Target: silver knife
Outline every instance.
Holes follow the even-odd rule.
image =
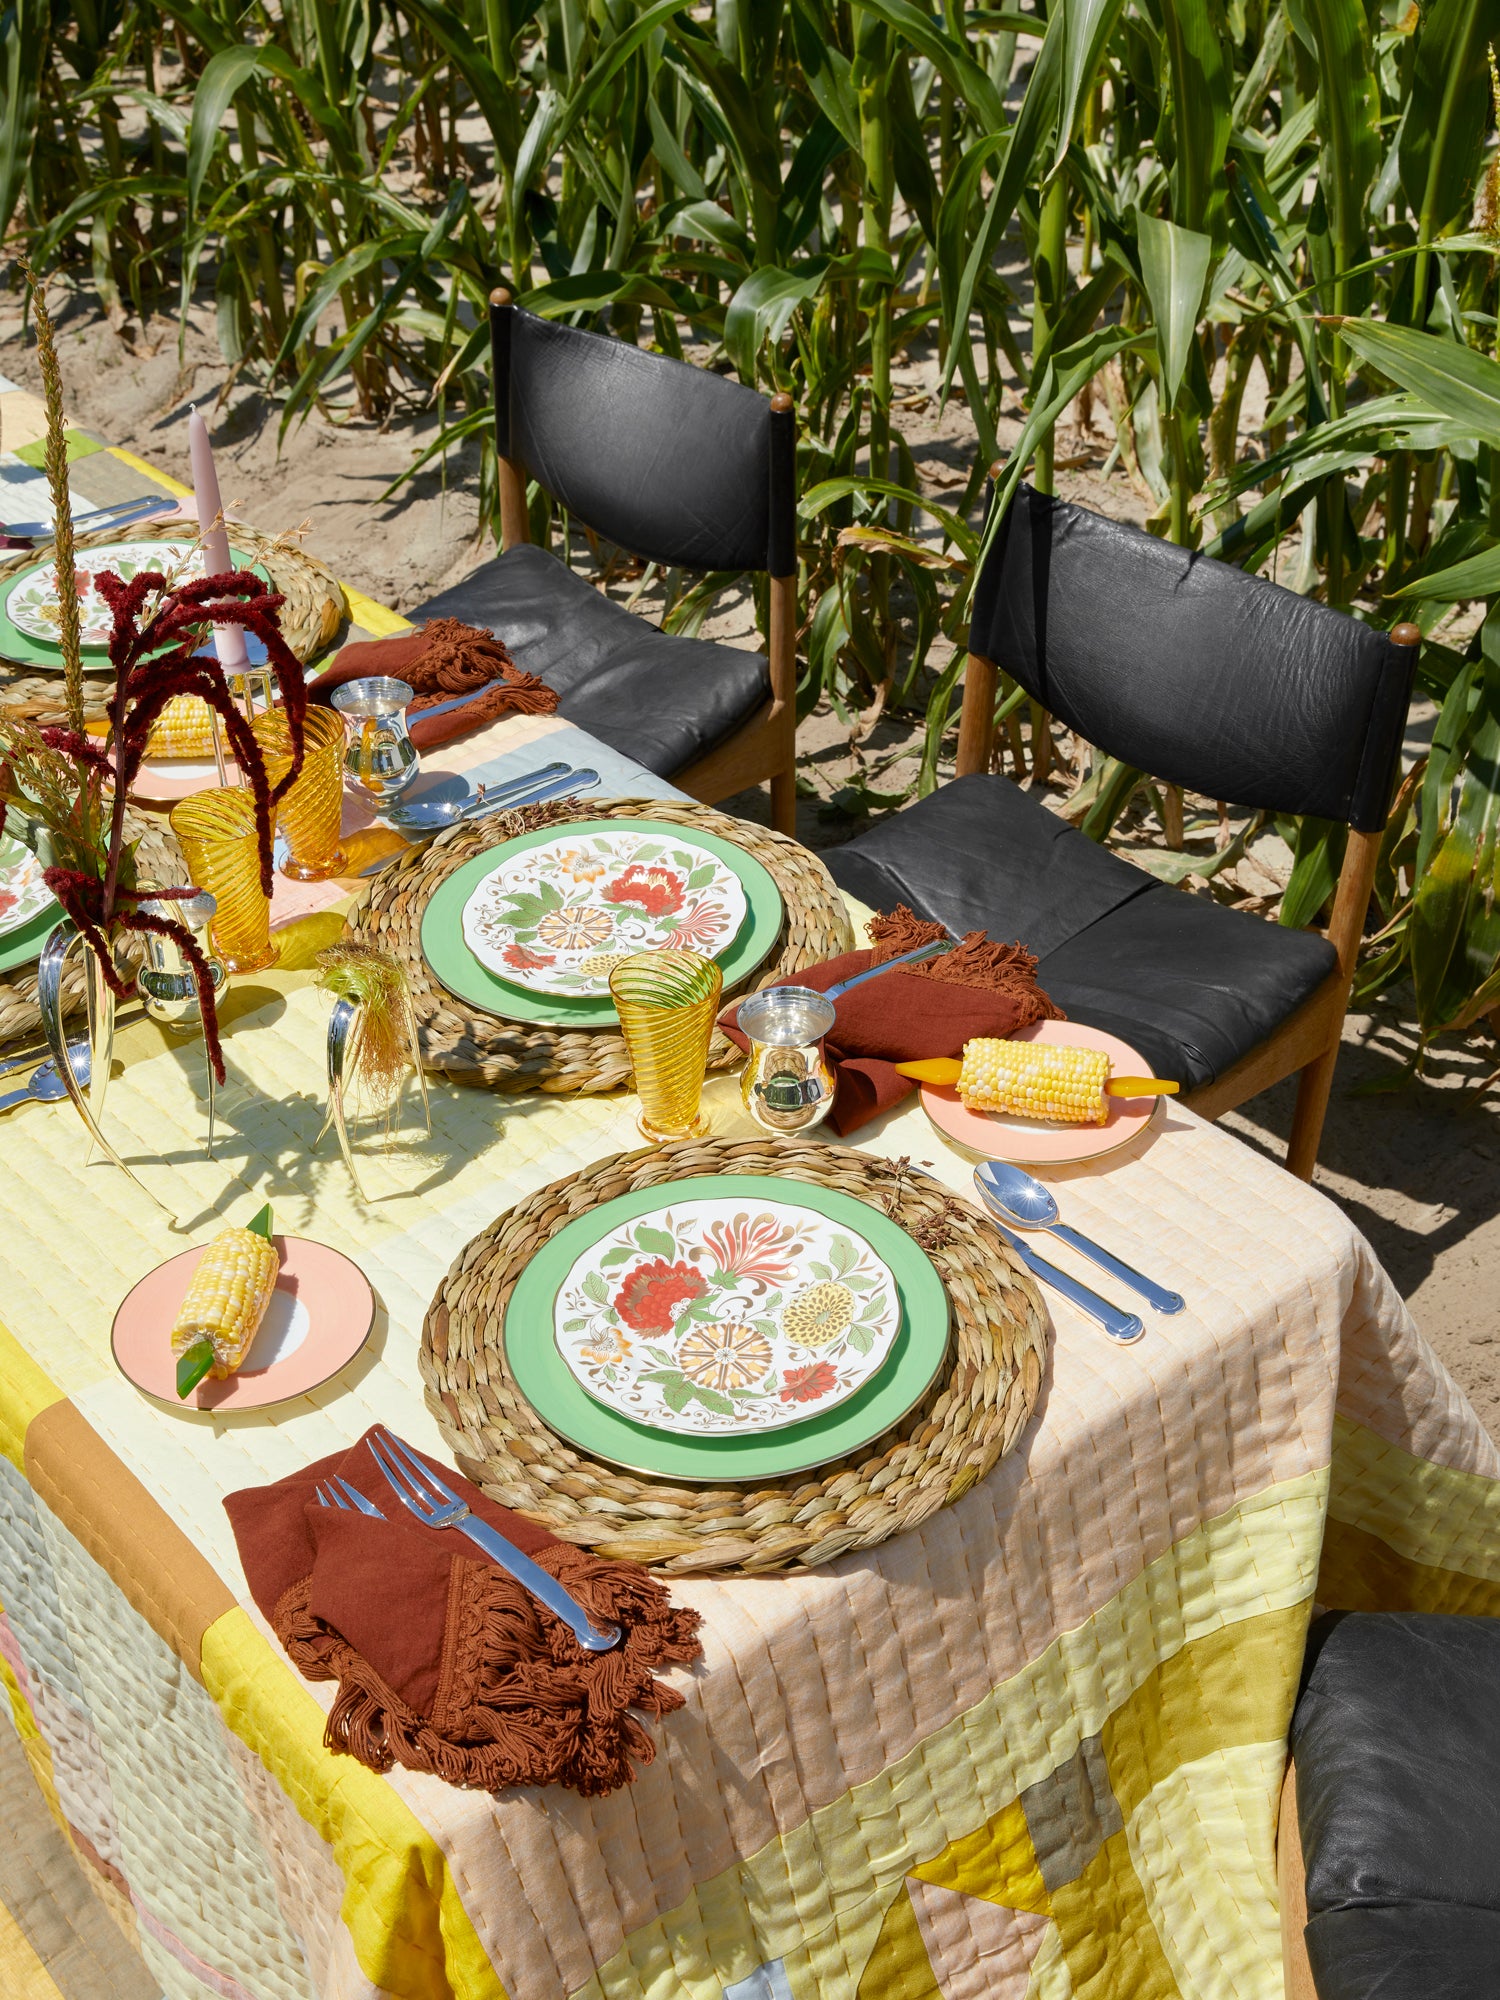
[[[992,1225],[1033,1275],[1101,1324],[1110,1338],[1120,1344],[1132,1344],[1143,1336],[1146,1327],[1140,1317],[1117,1308],[1101,1296],[1039,1256],[990,1213],[989,1218]]]
[[[172,495],[148,496],[72,516],[74,532],[87,533],[123,526],[154,513],[175,509],[179,503]],[[0,532],[11,537],[30,540],[51,539],[56,535],[56,519],[49,522],[31,522],[0,525]]]

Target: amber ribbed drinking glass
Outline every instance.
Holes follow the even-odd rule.
[[[169,824],[181,845],[193,885],[214,895],[217,907],[210,931],[217,950],[231,974],[264,969],[279,960],[280,948],[270,940],[270,902],[261,888],[252,791],[248,789],[210,789],[179,802],[171,811]]]
[[[342,717],[330,709],[310,704],[306,712],[303,769],[277,807],[277,823],[289,849],[280,871],[292,880],[317,881],[345,872],[349,862],[340,845],[343,799],[343,761],[346,735]],[[271,784],[277,784],[291,763],[290,730],[282,710],[274,709],[254,717],[251,727],[264,755]]]
[[[722,977],[718,964],[690,950],[667,949],[631,955],[611,969],[609,984],[631,1060],[641,1108],[638,1125],[647,1139],[660,1140],[699,1135],[706,1127],[698,1112],[708,1050],[721,995]]]

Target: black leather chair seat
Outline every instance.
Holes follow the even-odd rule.
[[[1471,2000],[1500,1992],[1500,1619],[1422,1614],[1332,1614],[1315,1623],[1291,1731],[1308,1912],[1306,1942],[1319,2000]]]
[[[1289,930],[1166,885],[1087,838],[1001,776],[976,775],[957,780],[824,856],[838,884],[868,905],[887,911],[900,902],[960,933],[981,927],[1001,942],[1017,939],[1038,956],[1040,982],[1070,1018],[1119,1036],[1146,1057],[1155,1071],[1191,1090],[1209,1084],[1267,1039],[1334,968],[1337,956],[1323,937]]]
[[[518,666],[537,675],[560,695],[558,713],[660,776],[671,778],[726,740],[770,698],[769,667],[764,654],[667,633],[608,598],[546,550],[519,543],[409,614],[415,622],[450,616],[493,631],[508,646]]]

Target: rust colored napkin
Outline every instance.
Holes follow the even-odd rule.
[[[469,1788],[561,1784],[590,1797],[628,1784],[656,1749],[633,1709],[660,1716],[683,1706],[683,1695],[656,1679],[652,1669],[700,1657],[697,1611],[673,1608],[663,1587],[639,1565],[602,1560],[492,1502],[453,1469],[425,1460],[474,1512],[568,1586],[594,1619],[621,1625],[623,1641],[607,1654],[586,1653],[569,1630],[459,1532],[428,1528],[402,1508],[369,1450],[367,1433],[360,1443],[268,1486],[235,1492],[224,1499],[253,1598],[305,1678],[339,1682],[324,1743],[380,1772],[397,1763]],[[315,1487],[340,1475],[382,1509],[384,1520],[318,1504]]]
[[[431,749],[509,712],[551,714],[557,707],[558,695],[535,676],[518,669],[504,643],[488,631],[449,617],[388,639],[353,643],[342,648],[331,665],[308,686],[309,699],[326,705],[333,690],[351,680],[379,675],[403,680],[413,687],[415,698],[408,710],[411,738],[420,750]],[[471,692],[473,700],[432,721],[422,721],[422,710]]]
[[[970,1037],[1007,1037],[1041,1020],[1067,1018],[1036,982],[1036,958],[1019,944],[992,943],[984,931],[973,931],[948,954],[870,982],[835,1001],[836,1018],[824,1047],[837,1084],[830,1119],[839,1135],[848,1135],[910,1094],[918,1085],[894,1069],[897,1062],[958,1056]],[[921,920],[904,905],[890,915],[877,915],[868,926],[875,948],[845,953],[772,984],[801,985],[822,991],[869,968],[948,934],[942,925]],[[720,1016],[720,1026],[739,1047],[748,1049],[748,1038],[737,1029],[738,1002]]]

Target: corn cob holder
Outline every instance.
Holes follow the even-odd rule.
[[[1173,1080],[1150,1077],[1111,1077],[1109,1054],[1091,1048],[976,1037],[965,1044],[962,1058],[937,1058],[896,1064],[899,1073],[920,1082],[956,1088],[966,1109],[1068,1124],[1105,1124],[1111,1098],[1137,1098],[1176,1094],[1180,1086]]]
[[[172,1349],[177,1358],[176,1392],[184,1400],[207,1377],[224,1380],[240,1366],[266,1313],[280,1271],[280,1258],[272,1239],[272,1209],[268,1203],[247,1226],[226,1228],[208,1245],[195,1271],[172,1334]]]

